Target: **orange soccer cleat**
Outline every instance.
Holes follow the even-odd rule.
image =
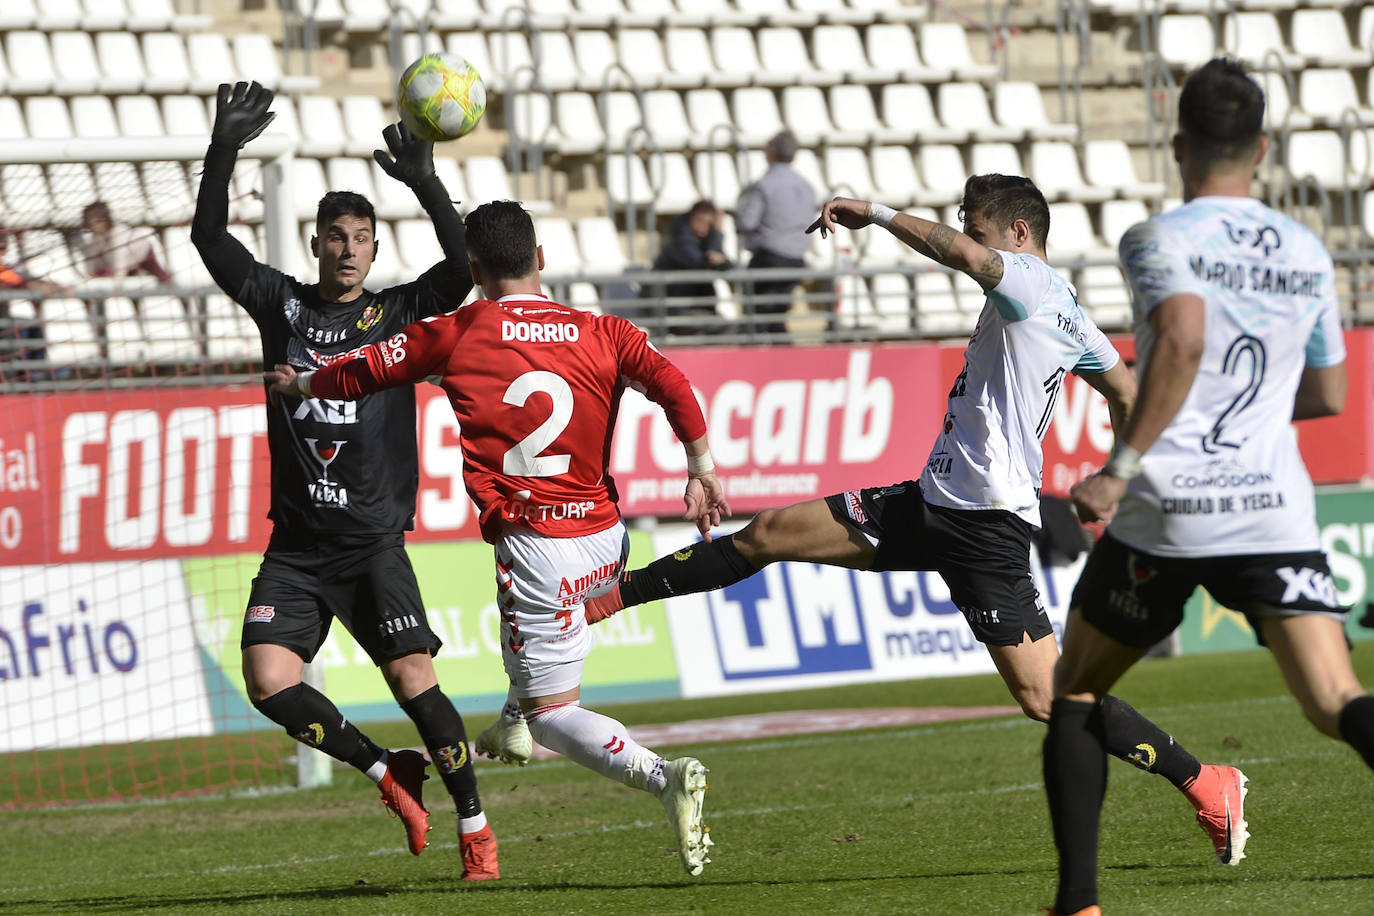
[[[482,881],[500,878],[497,855],[498,849],[497,840],[488,823],[474,833],[460,834],[460,846],[463,868],[461,880],[468,881]]]
[[[428,812],[422,802],[422,782],[429,777],[424,772],[427,762],[423,755],[413,750],[406,749],[389,752],[386,772],[379,784],[381,798],[393,817],[399,816],[405,825],[409,848],[412,854],[419,855],[428,844],[426,835],[431,828],[428,821]]]
[[[595,624],[615,614],[624,609],[624,605],[621,597],[619,580],[609,590],[601,595],[587,599],[584,604],[586,621],[588,625]]]
[[[1244,849],[1249,836],[1248,825],[1244,817],[1244,800],[1248,792],[1246,785],[1248,778],[1236,767],[1204,765],[1198,777],[1184,794],[1198,811],[1197,822],[1212,842],[1218,861],[1225,865],[1236,865],[1245,857]]]

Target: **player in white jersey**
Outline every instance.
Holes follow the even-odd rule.
[[[964,368],[953,383],[943,424],[918,482],[856,490],[761,513],[739,533],[696,544],[622,576],[614,590],[587,603],[588,620],[599,619],[624,607],[664,597],[725,587],[779,561],[813,562],[864,570],[938,570],[977,638],[985,644],[1013,696],[1031,719],[1048,719],[1057,644],[1031,577],[1029,558],[1032,530],[1039,525],[1041,444],[1065,375],[1075,371],[1108,397],[1114,424],[1119,426],[1134,397],[1134,378],[1110,343],[1078,305],[1072,287],[1045,262],[1050,211],[1041,192],[1027,178],[984,174],[967,180],[962,201],[964,232],[864,201],[837,198],[827,204],[812,229],[882,225],[909,246],[946,266],[966,272],[987,291],[987,300],[969,344]],[[1136,765],[1170,779],[1200,809],[1210,810],[1215,798],[1194,794],[1191,786],[1205,768],[1168,736],[1124,702],[1108,700],[1112,751]]]
[[[1331,259],[1313,233],[1249,196],[1251,175],[1268,148],[1262,132],[1263,93],[1237,62],[1217,58],[1190,76],[1179,97],[1179,132],[1172,142],[1184,185],[1184,206],[1132,228],[1122,239],[1119,251],[1134,292],[1141,383],[1138,400],[1106,468],[1074,489],[1075,504],[1084,520],[1111,520],[1075,588],[1045,748],[1045,774],[1060,862],[1060,882],[1054,913],[1097,913],[1096,837],[1106,775],[1099,700],[1139,657],[1181,623],[1184,601],[1202,584],[1220,603],[1243,612],[1273,654],[1306,715],[1322,733],[1347,740],[1374,768],[1374,703],[1353,674],[1334,585],[1318,537],[1312,488],[1289,420],[1338,414],[1344,406],[1346,378]],[[1240,861],[1248,834],[1243,808],[1244,775],[1224,789],[1229,805],[1217,857],[1228,865]]]

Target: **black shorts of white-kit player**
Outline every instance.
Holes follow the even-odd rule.
[[[1185,602],[1200,585],[1221,605],[1242,612],[1259,639],[1259,617],[1318,614],[1343,622],[1349,611],[1340,605],[1325,554],[1321,551],[1190,558],[1160,557],[1137,551],[1106,532],[1093,549],[1073,593],[1071,606],[1080,608],[1085,620],[1124,645],[1147,649],[1169,635],[1182,622]]]
[[[277,527],[252,586],[243,625],[241,645],[270,644],[288,647],[308,662],[314,657],[327,636],[331,620],[337,618],[376,665],[420,650],[435,655],[442,644],[429,625],[412,566],[405,551],[403,534],[315,536],[304,534],[296,537]]]
[[[910,481],[890,486],[848,491],[825,497],[836,519],[863,533],[876,548],[873,571],[917,570],[938,572],[950,590],[951,599],[964,615],[977,640],[992,645],[1018,645],[1027,634],[1034,641],[1054,632],[1041,603],[1030,572],[1029,559],[1032,524],[1005,510],[961,510],[932,505],[925,501],[918,482]]]

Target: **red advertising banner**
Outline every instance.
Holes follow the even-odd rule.
[[[172,388],[6,397],[0,420],[0,566],[258,552],[267,543],[269,480],[262,389],[246,386],[216,389]],[[914,343],[867,347],[681,349],[670,354],[693,382],[707,414],[714,459],[734,509],[742,513],[918,476],[939,425],[949,385],[962,366],[963,346]],[[610,460],[626,516],[673,516],[680,513],[686,460],[657,406],[632,393],[624,399]],[[474,510],[462,486],[457,423],[441,390],[424,384],[418,388],[417,432],[421,464],[414,541],[478,538]],[[1374,478],[1374,400],[1374,330],[1347,331],[1349,402],[1341,417],[1297,424],[1304,457],[1318,484]],[[1101,465],[1113,441],[1105,400],[1075,377],[1065,385],[1045,440],[1044,490],[1058,494]],[[1130,353],[1129,338],[1117,344]]]

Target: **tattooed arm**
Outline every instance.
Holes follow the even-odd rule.
[[[863,201],[837,197],[825,204],[820,215],[807,231],[820,230],[823,237],[838,225],[851,229],[860,229],[874,222],[884,225],[901,241],[914,250],[952,269],[966,273],[986,290],[996,287],[1003,275],[1004,266],[1001,255],[952,227]]]

